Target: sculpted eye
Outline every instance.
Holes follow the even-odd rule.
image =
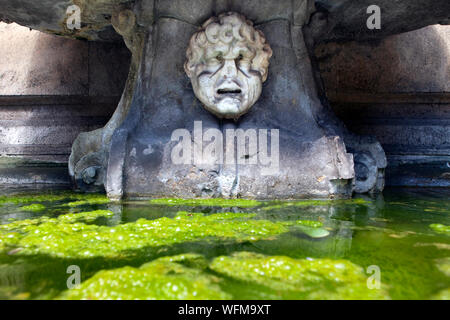
[[[220,62],[224,61],[223,60],[223,58],[222,54],[218,54],[216,57],[216,59]]]
[[[240,53],[236,60],[239,61],[240,61],[245,57],[241,54]]]

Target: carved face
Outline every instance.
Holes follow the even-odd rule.
[[[188,60],[185,65],[185,70],[190,79],[196,96],[208,110],[220,118],[237,119],[251,108],[261,95],[262,83],[266,80],[269,62],[272,52],[269,45],[265,41],[264,35],[253,28],[251,22],[247,21],[242,15],[235,13],[227,13],[210,19],[203,25],[202,29],[193,35],[187,53]]]

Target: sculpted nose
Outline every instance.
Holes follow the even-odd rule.
[[[237,76],[237,69],[235,61],[231,59],[225,59],[224,65],[222,70],[223,72],[223,76],[227,78],[232,78],[236,76]]]

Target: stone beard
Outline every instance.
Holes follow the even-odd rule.
[[[203,24],[202,28],[191,37],[187,53],[187,60],[184,67],[187,74],[191,81],[195,95],[201,101],[205,108],[220,118],[232,119],[236,120],[250,109],[259,98],[262,90],[262,83],[267,79],[269,60],[272,55],[272,51],[262,32],[253,28],[253,24],[242,15],[237,13],[229,12],[209,19]]]

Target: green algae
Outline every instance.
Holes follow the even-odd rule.
[[[237,219],[245,219],[249,218],[256,217],[256,213],[236,213],[232,212],[216,213],[212,215],[206,215],[202,213],[198,213],[185,211],[179,211],[176,216],[175,219],[181,219],[185,218],[186,219],[194,218],[200,218],[204,220],[212,220],[216,221],[220,220]]]
[[[0,244],[4,249],[13,250],[20,247],[19,255],[43,254],[67,258],[112,257],[134,255],[133,251],[145,249],[150,254],[160,247],[180,243],[204,240],[209,241],[222,241],[231,240],[241,242],[248,241],[269,240],[280,234],[286,233],[294,227],[313,238],[328,236],[329,232],[319,227],[321,223],[313,221],[300,220],[291,222],[274,222],[266,220],[250,219],[256,217],[256,213],[243,213],[225,212],[206,215],[202,213],[180,211],[173,219],[165,217],[153,220],[141,219],[131,223],[123,224],[112,227],[90,224],[100,217],[112,218],[113,212],[106,210],[61,215],[56,218],[49,218],[45,216],[35,219],[29,219],[17,221],[0,226]]]
[[[52,192],[45,194],[36,194],[30,195],[20,194],[16,195],[0,196],[0,205],[16,205],[32,203],[55,202],[61,201],[68,200],[84,201],[88,204],[98,202],[106,203],[107,199],[106,195],[98,194],[87,194],[70,192],[64,191],[58,192]]]
[[[323,225],[323,223],[319,221],[303,220],[298,220],[297,219],[296,224],[308,227],[317,228],[322,227]]]
[[[365,205],[328,201],[326,205],[288,206],[266,211],[262,210],[265,205],[280,204],[284,202],[264,202],[256,209],[204,207],[199,208],[153,205],[147,201],[124,202],[117,205],[107,205],[115,213],[91,218],[76,216],[80,210],[89,211],[107,207],[93,203],[70,208],[66,203],[84,200],[77,194],[66,193],[65,197],[52,201],[43,201],[44,195],[39,198],[32,196],[28,203],[6,204],[0,207],[0,264],[10,268],[0,268],[0,299],[52,299],[66,289],[66,267],[72,264],[79,265],[82,271],[82,284],[104,270],[112,271],[126,267],[140,270],[140,266],[153,259],[168,259],[177,264],[196,270],[201,275],[214,276],[220,279],[216,284],[234,299],[322,299],[339,296],[336,292],[338,286],[332,282],[320,281],[315,289],[311,285],[311,291],[275,290],[271,283],[241,280],[209,269],[210,260],[223,256],[228,256],[237,251],[243,251],[263,253],[267,256],[284,257],[300,261],[314,259],[345,260],[364,269],[372,265],[380,266],[381,273],[381,283],[385,285],[392,299],[449,299],[450,278],[448,274],[448,254],[450,246],[450,239],[446,233],[432,231],[430,224],[449,226],[450,211],[447,192],[441,196],[435,196],[435,192],[420,193],[414,192],[412,196],[398,196],[389,191],[384,194],[384,200],[378,198]],[[247,222],[246,221],[269,221],[285,230],[275,235],[267,233],[252,240],[242,240],[240,234],[232,232],[232,236],[219,237],[202,235],[194,240],[186,240],[182,234],[179,238],[175,226],[165,237],[177,236],[176,241],[163,245],[159,239],[153,244],[135,248],[131,243],[116,252],[101,249],[102,238],[95,238],[94,234],[86,236],[91,242],[80,240],[82,234],[72,229],[91,227],[97,232],[100,225],[104,227],[100,235],[109,230],[131,233],[143,227],[116,230],[116,226],[137,222],[140,217],[147,221],[161,221],[160,230],[167,231],[165,223],[162,217],[197,226],[200,220],[205,226]],[[46,208],[39,212],[24,211],[19,207],[40,202],[35,199],[39,199]],[[46,248],[54,235],[61,234],[61,238],[57,242],[62,248]],[[53,224],[53,231],[48,234],[32,234],[37,230],[41,231],[45,224]],[[176,255],[188,252],[202,253],[198,257],[186,258]],[[83,250],[96,249],[96,255],[82,255]],[[13,282],[1,283],[1,279],[18,279]],[[127,235],[122,241],[134,241],[133,237]],[[330,235],[323,237],[316,236],[329,231]],[[69,245],[74,247],[75,255],[68,250]],[[117,248],[118,238],[111,243]],[[32,235],[37,244],[31,244]],[[217,211],[234,211],[216,214]],[[61,231],[63,225],[68,227]]]
[[[442,290],[441,291],[431,297],[431,300],[450,300],[450,288]]]
[[[84,222],[88,223],[93,222],[96,220],[101,217],[108,218],[112,217],[115,214],[111,211],[109,210],[95,210],[95,211],[76,213],[67,214],[58,216],[56,219],[57,221],[65,223],[69,223]]]
[[[207,262],[202,256],[194,254],[185,254],[178,256],[158,259],[143,265],[139,268],[127,267],[99,272],[91,278],[84,282],[77,288],[64,292],[59,299],[73,299],[78,300],[82,299],[97,300],[111,299],[116,300],[176,300],[180,299],[187,300],[230,299],[230,295],[220,289],[218,285],[220,278],[204,273],[202,269],[206,268]]]
[[[269,256],[248,252],[239,252],[229,256],[222,256],[214,259],[209,268],[220,274],[250,284],[256,284],[278,292],[279,298],[298,299],[390,299],[385,289],[372,290],[367,287],[367,277],[364,273],[362,268],[346,260],[318,259],[295,259],[284,256]]]
[[[29,293],[20,293],[22,292],[15,293],[17,292],[17,288],[13,286],[1,286],[0,289],[0,300],[25,300],[29,298]]]
[[[32,204],[30,205],[21,207],[20,209],[26,211],[35,211],[33,212],[45,210],[47,208],[42,204]]]
[[[29,219],[14,221],[0,226],[0,252],[6,250],[11,250],[19,252],[28,252],[21,246],[28,247],[28,244],[26,240],[28,234],[33,234],[38,237],[45,234],[43,241],[44,240],[51,242],[54,237],[58,237],[58,234],[46,233],[44,231],[52,228],[51,226],[55,227],[55,232],[57,232],[57,226],[66,226],[58,232],[70,232],[70,228],[68,226],[73,225],[72,231],[77,230],[74,224],[85,225],[80,222],[92,222],[101,217],[110,217],[114,215],[113,212],[106,210],[97,210],[95,211],[61,215],[56,218],[51,218],[44,216],[34,219]],[[61,244],[54,244],[57,246]]]
[[[75,207],[87,205],[95,205],[106,204],[110,202],[110,200],[104,196],[99,196],[97,197],[85,200],[80,200],[67,203],[65,206],[71,207]]]
[[[138,268],[126,267],[110,270],[101,271],[82,283],[79,287],[66,291],[60,295],[59,299],[102,299],[140,300],[183,299],[189,300],[198,299],[230,299],[235,298],[231,283],[237,280],[245,283],[263,296],[265,291],[269,290],[273,293],[265,296],[274,299],[280,298],[295,299],[390,299],[384,288],[372,290],[367,287],[367,278],[361,267],[346,260],[318,259],[295,259],[284,256],[270,256],[249,252],[238,252],[228,256],[219,256],[209,263],[201,254],[185,254],[160,258],[145,264]]]
[[[366,205],[372,202],[359,198],[354,199],[348,199],[326,200],[312,200],[290,201],[273,201],[271,205],[262,208],[262,210],[276,210],[283,209],[289,207],[314,207],[327,206],[350,205]]]
[[[441,233],[445,233],[450,234],[450,226],[445,225],[441,224],[430,224],[429,227],[436,232]]]
[[[236,207],[247,208],[259,206],[261,202],[255,200],[239,199],[223,199],[219,198],[205,199],[188,199],[166,198],[158,199],[149,200],[151,204],[163,205],[176,206],[199,206],[222,207]]]
[[[44,216],[34,219],[29,219],[14,221],[8,224],[0,225],[0,232],[5,231],[14,231],[25,232],[32,231],[27,227],[48,223],[58,224],[63,223],[90,222],[92,222],[101,217],[105,217],[108,218],[114,215],[114,213],[108,210],[97,210],[93,211],[77,213],[72,213],[61,215],[56,218],[51,218]]]
[[[447,258],[437,259],[436,262],[436,267],[443,273],[448,277],[450,278],[450,257],[445,257]]]
[[[206,240],[224,241],[228,240],[239,241],[255,241],[263,239],[270,239],[278,235],[289,231],[289,224],[280,222],[273,222],[266,220],[248,220],[249,214],[229,213],[219,213],[206,216],[200,213],[181,212],[173,219],[165,217],[153,220],[140,219],[135,222],[123,224],[112,227],[84,224],[79,220],[90,221],[99,214],[104,215],[105,211],[95,211],[97,212],[64,215],[54,219],[44,217],[37,219],[19,221],[0,226],[0,244],[5,248],[21,248],[19,255],[42,254],[67,258],[110,257],[133,255],[133,251],[146,249],[151,253],[161,246],[168,246],[179,243]]]
[[[208,267],[209,263],[205,258],[203,255],[199,254],[189,253],[184,253],[186,254],[181,254],[174,256],[169,256],[158,258],[157,261],[164,262],[169,262],[181,264],[184,266],[191,268],[204,270]]]
[[[365,268],[371,265],[375,265],[379,267],[381,271],[381,279],[382,283],[390,284],[389,293],[393,299],[428,299],[434,293],[437,288],[450,287],[450,278],[448,277],[439,270],[434,259],[448,256],[447,250],[443,250],[434,246],[432,242],[437,237],[424,234],[416,234],[401,238],[392,238],[381,229],[379,230],[359,231],[353,235],[352,248],[344,257]],[[424,246],[425,242],[429,245]]]

